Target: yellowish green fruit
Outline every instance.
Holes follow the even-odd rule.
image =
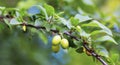
[[[77,26],[78,29],[81,29],[80,26]]]
[[[52,41],[52,45],[58,45],[60,43],[61,39],[60,35],[57,35],[53,37]]]
[[[80,26],[76,26],[76,30],[80,32],[82,31],[81,27]]]
[[[63,49],[65,49],[69,47],[69,43],[67,39],[62,39],[61,41],[61,45]]]
[[[26,31],[26,26],[24,24],[22,28],[23,28],[23,31]]]
[[[58,45],[54,46],[56,45],[52,45],[52,51],[55,53],[59,52],[60,48],[60,46]]]

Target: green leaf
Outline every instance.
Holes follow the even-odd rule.
[[[48,39],[46,35],[46,33],[42,32],[38,32],[39,36],[46,45],[48,43]]]
[[[112,34],[111,30],[102,24],[95,20],[93,22],[95,23],[100,27],[108,34],[112,36]]]
[[[76,26],[76,28],[75,29],[79,32],[81,33],[82,32],[82,28],[80,26]]]
[[[112,37],[108,36],[105,36],[101,37],[96,40],[97,42],[108,41],[112,42],[116,44],[118,44]]]
[[[98,45],[97,47],[96,45],[96,51],[98,54],[107,58],[109,58],[109,54],[107,50],[102,46]]]
[[[62,22],[62,24],[66,26],[70,29],[71,29],[72,25],[71,25],[70,21],[67,20],[63,18],[59,18],[60,22]]]
[[[82,47],[82,42],[80,41],[78,41],[74,39],[71,41],[73,41],[73,45],[74,43],[77,47],[75,48]],[[80,38],[79,40],[81,40]]]
[[[76,30],[79,32],[81,37],[86,38],[90,37],[90,34],[86,33],[80,26],[76,26]]]
[[[53,7],[47,4],[44,4],[44,8],[45,8],[48,15],[51,16],[55,13],[55,11]]]
[[[1,7],[0,5],[0,10],[5,10],[5,7]]]
[[[34,25],[37,26],[42,26],[43,25],[43,21],[42,21],[38,19],[36,20],[35,21]]]
[[[83,53],[83,47],[78,47],[80,48],[76,49],[76,52],[79,53]]]
[[[44,25],[43,25],[49,33],[49,30],[50,32],[51,26],[48,22],[44,21]]]
[[[40,5],[38,6],[37,4],[37,7],[41,9],[42,12],[44,12],[46,20],[48,20],[48,18],[49,20],[48,15],[45,8]]]
[[[74,18],[75,17],[71,17],[70,20],[70,21],[73,26],[77,26],[79,24],[79,20]]]
[[[86,38],[90,37],[90,34],[89,34],[82,30],[82,33],[81,31],[80,36]]]
[[[21,24],[21,23],[17,21],[18,20],[14,18],[10,20],[10,24],[12,25],[16,25]]]
[[[73,41],[73,39],[69,38],[67,38],[69,41],[69,47],[73,48],[77,48],[76,42],[75,44]]]
[[[100,26],[96,25],[98,23],[92,22],[91,22],[87,24],[82,24],[82,27],[89,26],[94,27],[98,27]]]
[[[8,20],[6,19],[4,19],[5,23],[9,26],[10,30],[12,30],[12,28]]]
[[[93,19],[88,16],[77,14],[76,13],[75,18],[79,20],[79,22],[82,22],[87,21]]]
[[[93,20],[93,21],[87,24],[83,24],[82,26],[89,26],[96,27],[100,27],[103,31],[101,32],[105,31],[104,32],[111,36],[113,36],[111,30],[96,20]]]
[[[102,30],[96,30],[91,33],[89,34],[93,35],[96,35],[102,33],[106,33],[106,31]]]
[[[108,55],[108,51],[105,49],[101,49],[103,50],[99,51],[98,55],[99,53],[100,55],[105,57],[108,58],[109,56]]]
[[[114,52],[111,56],[111,58],[114,62],[119,61],[119,54],[115,53]]]
[[[116,65],[112,58],[108,57],[110,58],[106,58],[108,62],[111,62],[108,64],[112,65]]]

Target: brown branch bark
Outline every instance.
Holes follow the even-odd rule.
[[[95,54],[95,50],[94,52],[90,47],[89,49],[88,43],[83,40],[83,46],[86,50],[87,51],[94,57],[98,60],[104,65],[108,65],[101,57],[101,56],[96,53]],[[65,34],[78,41],[80,40],[75,36],[71,35],[69,32],[65,31],[64,34]],[[47,29],[44,27],[36,26],[28,24],[26,24],[26,26],[33,27],[37,29]],[[49,30],[55,33],[58,33],[60,31],[56,30],[51,30],[53,29]]]
[[[95,50],[94,52],[91,48],[90,49],[87,42],[83,40],[83,46],[86,50],[87,51],[94,57],[98,60],[104,65],[108,65],[101,57],[101,56],[96,53],[95,54]],[[30,24],[26,24],[26,26],[31,27],[38,29],[47,29],[45,27],[35,26]],[[65,34],[78,41],[79,41],[79,37],[78,39],[77,37],[70,34],[69,32],[65,31],[64,34]],[[55,33],[58,33],[60,31],[56,30],[51,30],[53,29],[49,30]],[[23,24],[22,23],[22,25],[23,25]]]
[[[94,51],[90,48],[89,47],[87,42],[83,40],[83,46],[86,50],[87,51],[94,57],[98,60],[104,65],[108,65],[101,57],[100,55],[99,55]],[[33,28],[46,30],[46,27],[40,26],[35,26],[27,23],[23,23],[19,25],[26,25],[28,27],[32,27]],[[65,34],[78,41],[79,41],[79,38],[75,36],[71,35],[72,34],[67,31],[66,31],[62,34]],[[51,29],[50,31],[55,33],[59,33],[59,30],[53,30]],[[3,20],[1,19],[5,18],[7,17],[0,16],[0,20]]]
[[[91,55],[101,62],[103,65],[108,65],[101,57],[101,56],[96,53],[90,48],[89,47],[87,42],[83,41],[83,46],[90,54],[91,52]]]

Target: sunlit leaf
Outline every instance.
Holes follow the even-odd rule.
[[[0,5],[0,10],[4,10],[5,8],[6,7],[1,7]]]
[[[93,21],[87,24],[83,24],[82,26],[87,26],[98,27],[102,28],[104,31],[105,32],[108,34],[112,36],[112,34],[111,30],[104,25],[99,22],[95,20],[93,20]]]
[[[96,30],[91,33],[90,34],[94,36],[95,35],[103,33],[106,33],[106,31],[102,30]]]
[[[101,37],[95,40],[98,42],[99,41],[100,42],[104,41],[108,41],[112,42],[116,44],[118,44],[112,37],[108,36],[105,36]]]
[[[79,20],[74,18],[75,17],[71,17],[70,20],[70,21],[73,26],[77,26],[79,24]]]
[[[17,10],[16,13],[16,17],[19,17],[21,15]]]
[[[82,30],[83,31],[79,34],[83,37],[87,38],[91,35]]]
[[[44,4],[44,8],[45,8],[48,15],[52,16],[55,12],[54,8],[51,6],[47,4]]]
[[[93,22],[100,26],[106,33],[112,36],[112,34],[111,30],[102,24],[97,21],[94,20]]]
[[[82,32],[82,28],[80,26],[76,26],[76,30],[81,33]]]
[[[79,20],[79,22],[82,22],[87,21],[93,19],[88,16],[77,14],[76,13],[75,18]]]
[[[84,26],[82,27],[87,26],[98,27],[100,26],[96,25],[96,23],[92,22],[89,23],[81,25]]]
[[[80,36],[84,38],[87,38],[91,35],[87,33],[79,26],[76,26],[76,30],[80,33]]]
[[[63,18],[59,18],[62,23],[70,29],[71,29],[72,25],[71,25],[70,21],[67,20]]]
[[[41,9],[42,13],[43,11],[44,13],[46,20],[48,20],[48,15],[45,8],[40,5],[38,6],[37,7]]]

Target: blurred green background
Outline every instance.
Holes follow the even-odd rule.
[[[90,57],[83,53],[81,54],[75,52],[75,49],[71,48],[70,47],[68,51],[62,49],[61,47],[60,52],[56,53],[56,54],[51,51],[51,43],[52,35],[48,35],[48,43],[46,44],[42,41],[40,36],[34,32],[29,31],[26,33],[16,28],[14,31],[10,31],[8,28],[8,27],[1,23],[0,26],[1,28],[2,26],[4,27],[0,29],[0,65],[101,65],[98,61],[94,62],[92,57]],[[108,26],[113,32],[115,40],[119,43],[120,39],[120,24],[120,12],[119,14],[120,8],[120,0],[0,0],[0,6],[3,6],[9,8],[14,7],[27,9],[31,7],[33,5],[40,5],[44,3],[47,3],[51,5],[55,8],[56,12],[59,12],[64,11],[63,17],[68,18],[75,15],[77,13],[81,12],[81,10],[82,10],[90,16],[96,19],[101,20],[105,20],[105,22],[101,22],[104,24]],[[112,54],[116,53],[120,53],[120,49],[119,46],[112,45],[106,44],[104,44]],[[113,22],[110,22],[111,21]]]

